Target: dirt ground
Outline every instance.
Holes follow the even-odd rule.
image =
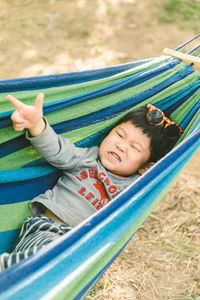
[[[167,0],[43,0],[0,0],[0,78],[4,79],[51,74],[98,68],[162,55],[163,48],[167,47],[173,49],[198,33],[193,19],[183,21],[179,15],[176,22],[172,23],[161,22]],[[199,248],[200,244],[200,190],[199,186],[200,178],[199,166],[200,162],[200,152],[198,152],[185,169],[175,184],[121,254],[90,293],[86,299],[111,299],[176,300],[200,299],[200,252]]]

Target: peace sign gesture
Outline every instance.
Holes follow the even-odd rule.
[[[10,95],[7,96],[7,99],[16,107],[16,111],[12,114],[11,118],[13,122],[14,129],[17,131],[20,131],[24,129],[24,128],[28,128],[30,132],[33,136],[40,134],[44,129],[45,128],[45,124],[43,118],[43,111],[42,107],[44,96],[41,92],[36,98],[35,105],[33,106],[27,105]]]

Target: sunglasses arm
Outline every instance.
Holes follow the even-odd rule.
[[[165,48],[163,51],[164,54],[172,56],[180,60],[186,64],[189,65],[193,64],[192,67],[199,75],[200,73],[200,57],[195,56],[187,54],[182,53],[175,50],[169,49],[170,48]]]

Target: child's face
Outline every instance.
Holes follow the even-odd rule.
[[[150,156],[150,145],[151,139],[147,135],[143,133],[142,129],[138,128],[129,121],[128,122],[122,123],[114,128],[102,142],[99,148],[99,157],[103,166],[109,171],[115,175],[121,177],[125,177],[131,175],[136,172],[149,160]]]

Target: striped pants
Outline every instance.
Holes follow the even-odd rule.
[[[66,224],[57,223],[57,222],[44,216],[41,214],[36,217],[30,217],[26,218],[23,224],[18,238],[17,243],[14,249],[11,253],[4,253],[0,255],[0,272],[14,264],[19,262],[24,259],[34,254],[43,247],[69,231],[73,228]]]

